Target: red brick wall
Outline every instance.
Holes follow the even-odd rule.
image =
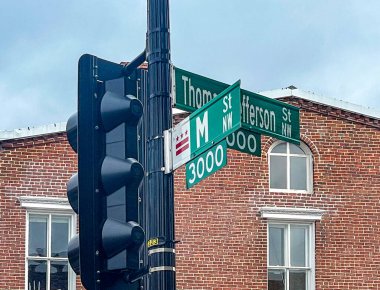
[[[300,100],[290,100],[293,104],[301,107],[301,138],[309,147],[313,154],[314,162],[314,194],[277,193],[269,192],[268,158],[267,153],[270,146],[276,140],[266,137],[262,138],[262,157],[250,156],[229,149],[228,165],[213,176],[203,181],[191,190],[185,190],[185,173],[182,167],[176,173],[176,238],[182,241],[177,247],[177,279],[178,289],[188,290],[193,289],[251,289],[266,289],[266,242],[266,221],[260,217],[259,208],[266,206],[297,207],[308,207],[326,210],[320,222],[316,222],[316,289],[332,290],[341,289],[380,289],[380,127],[378,121]]]
[[[287,99],[292,103],[301,107],[301,137],[313,152],[314,162],[314,194],[277,193],[269,192],[268,156],[267,151],[275,139],[266,137],[262,138],[262,157],[250,156],[232,150],[228,150],[228,165],[190,190],[185,190],[185,175],[183,166],[175,172],[176,239],[181,241],[177,246],[177,290],[206,289],[223,290],[266,289],[266,266],[267,248],[266,221],[260,217],[259,208],[266,206],[307,207],[326,210],[321,221],[316,223],[316,289],[330,290],[343,289],[380,289],[380,128],[378,120],[364,117],[297,99]],[[24,289],[25,209],[20,207],[17,197],[32,195],[66,196],[66,180],[75,172],[75,154],[67,144],[64,133],[49,137],[39,137],[0,143],[0,227],[0,289]]]
[[[17,197],[22,196],[39,196],[66,197],[66,183],[69,178],[76,170],[76,166],[75,155],[66,141],[65,134],[59,134],[46,137],[40,137],[1,142],[0,154],[0,273],[0,289],[24,289],[25,281],[25,257],[26,209],[21,207]]]

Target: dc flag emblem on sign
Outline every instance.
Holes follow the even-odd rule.
[[[173,169],[177,168],[189,161],[190,161],[191,150],[190,131],[190,126],[189,117],[187,117],[175,127],[173,128],[172,132],[172,136],[171,140],[172,140],[173,162]]]
[[[177,156],[189,148],[190,141],[189,136],[189,131],[187,130],[183,133],[182,133],[175,137],[176,142],[175,147],[175,155]]]

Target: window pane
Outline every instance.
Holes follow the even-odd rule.
[[[50,273],[50,290],[67,290],[68,288],[68,263],[63,261],[57,261],[53,262],[52,260],[51,264]]]
[[[291,154],[300,154],[305,155],[305,152],[298,146],[294,144],[289,143],[289,150]]]
[[[271,226],[269,229],[269,265],[272,266],[283,266],[284,264],[284,228],[275,227]]]
[[[30,215],[29,220],[29,243],[28,256],[42,256],[46,257],[47,253],[47,227],[48,217],[46,216]]]
[[[306,272],[296,271],[292,272],[291,270],[289,273],[289,290],[306,290]]]
[[[304,157],[290,157],[290,187],[291,189],[302,190],[307,190],[307,178],[306,163],[307,159]]]
[[[291,261],[290,259],[291,266],[308,266],[306,263],[307,260],[306,257],[308,253],[307,248],[307,240],[308,242],[307,236],[308,232],[306,227],[300,226],[291,226],[290,231],[290,247],[291,247],[290,251]]]
[[[45,261],[36,261],[30,260],[28,263],[28,289],[33,290],[45,290],[46,288],[46,284],[47,262]]]
[[[69,217],[52,216],[51,237],[51,256],[54,257],[67,257],[67,248],[69,236]]]
[[[269,270],[268,273],[268,290],[284,290],[285,288],[285,272],[282,270]]]
[[[286,149],[287,143],[282,143],[276,146],[272,149],[271,153],[287,153]]]
[[[286,163],[286,159],[288,158],[281,156],[270,156],[270,188],[281,189],[286,189],[287,187],[287,182]]]

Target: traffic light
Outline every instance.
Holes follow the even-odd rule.
[[[129,77],[125,76],[124,66],[100,59],[91,55],[83,55],[79,61],[78,98],[78,114],[71,117],[67,125],[67,133],[70,144],[78,154],[78,172],[68,182],[67,190],[70,203],[79,216],[79,236],[74,237],[69,244],[69,261],[76,273],[80,273],[82,284],[88,289],[122,289],[135,290],[140,289],[139,281],[129,281],[129,277],[140,270],[140,249],[146,235],[139,224],[139,188],[144,176],[144,169],[137,160],[139,155],[139,142],[138,127],[143,114],[143,106],[136,97],[138,93],[139,70],[135,70]]]

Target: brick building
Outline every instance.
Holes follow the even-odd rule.
[[[175,174],[175,194],[176,238],[182,242],[177,245],[177,289],[260,290],[291,290],[380,289],[380,113],[370,109],[318,96],[296,89],[284,89],[262,93],[300,107],[301,145],[297,146],[268,137],[262,136],[262,157],[253,156],[228,149],[228,165],[190,190],[186,190],[184,167],[179,168]],[[0,289],[79,289],[80,282],[67,267],[66,248],[68,239],[76,231],[76,218],[66,200],[66,182],[76,170],[76,156],[66,141],[65,123],[50,126],[0,133]]]

